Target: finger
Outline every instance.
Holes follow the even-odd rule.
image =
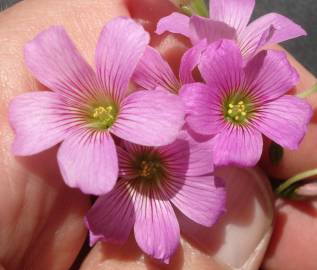
[[[265,270],[296,269],[317,269],[316,251],[317,239],[316,233],[317,227],[317,201],[309,202],[292,202],[279,200],[277,204],[278,211],[276,221],[275,228],[263,268]]]
[[[228,195],[227,212],[213,228],[209,229],[194,224],[183,218],[179,218],[183,235],[181,245],[172,259],[170,265],[163,265],[143,255],[135,243],[132,235],[128,244],[120,247],[104,243],[97,244],[93,249],[80,269],[83,270],[134,269],[132,270],[150,269],[205,270],[203,269],[228,270],[233,269],[256,270],[258,269],[269,241],[272,228],[273,211],[272,200],[270,189],[267,185],[267,180],[260,172],[252,169],[248,170],[233,168],[223,168],[217,172],[226,182]]]
[[[141,23],[144,27],[151,35],[151,46],[156,47],[169,63],[175,72],[178,73],[180,59],[184,52],[189,48],[190,44],[189,40],[185,38],[180,35],[176,35],[167,33],[162,35],[157,35],[155,32],[156,26],[158,21],[162,18],[169,15],[173,12],[177,11],[174,5],[168,0],[161,1],[151,0],[127,0],[127,6],[129,10],[131,17]]]
[[[106,22],[113,17],[128,14],[121,1],[94,1],[74,0],[66,1],[44,0],[26,0],[0,14],[0,120],[1,130],[0,134],[1,148],[0,173],[1,184],[0,191],[0,261],[6,269],[68,269],[74,260],[84,240],[86,233],[83,222],[83,217],[88,207],[88,197],[66,187],[61,178],[56,161],[56,149],[51,150],[32,157],[15,159],[12,155],[10,150],[13,139],[13,133],[7,120],[7,110],[9,101],[15,96],[23,92],[42,89],[43,86],[36,82],[25,66],[23,58],[23,48],[26,43],[34,38],[38,33],[52,25],[63,25],[70,34],[79,49],[89,62],[93,62],[96,41],[100,31]]]
[[[266,255],[263,266],[264,270],[295,269],[317,269],[317,264],[315,258],[314,246],[317,244],[317,239],[315,233],[317,227],[316,216],[317,218],[316,204],[307,201],[301,202],[295,202],[279,200],[277,203],[276,220],[271,242]],[[278,166],[274,166],[269,162],[268,153],[268,148],[264,149],[264,156],[262,163],[267,172],[272,176],[282,179],[288,178],[298,173],[317,167],[317,157],[313,152],[316,147],[317,126],[316,118],[317,96],[313,95],[307,99],[314,109],[314,115],[312,120],[308,127],[308,131],[298,150],[292,151],[284,149],[284,156]],[[300,83],[294,90],[294,94],[310,88],[316,83],[316,78],[304,67],[290,55],[288,54],[289,59],[300,75]]]

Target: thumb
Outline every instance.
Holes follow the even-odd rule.
[[[182,232],[182,236],[181,244],[176,254],[172,259],[170,265],[164,265],[150,259],[141,253],[132,236],[128,244],[121,247],[105,243],[100,243],[95,246],[90,253],[83,264],[80,270],[89,270],[126,269],[141,270],[145,269],[202,270],[206,269],[225,270],[237,269],[250,270],[258,270],[267,247],[272,232],[273,210],[273,201],[271,192],[266,178],[259,170],[253,169],[248,169],[230,168],[220,168],[216,173],[226,181],[228,195],[227,212],[213,228],[206,228],[190,222],[183,217],[179,219]]]

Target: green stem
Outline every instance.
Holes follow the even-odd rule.
[[[298,97],[302,98],[306,98],[315,93],[317,93],[317,82],[313,87],[302,92],[297,94]]]
[[[317,176],[317,168],[315,169],[309,170],[298,174],[290,178],[282,184],[276,189],[276,192],[280,195],[284,195],[284,194],[288,195],[288,194],[287,190],[291,188],[291,186],[300,181],[308,178],[313,176]]]
[[[187,4],[182,4],[180,7],[183,12],[187,15],[189,16],[196,15],[207,17],[209,16],[209,13],[206,5],[204,0],[192,0],[187,2],[189,3]]]

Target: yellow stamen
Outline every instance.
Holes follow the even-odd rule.
[[[229,103],[227,108],[226,119],[230,121],[238,122],[242,122],[246,120],[247,114],[248,112],[247,107],[244,102],[245,101],[238,101],[240,102]]]
[[[104,124],[108,124],[112,122],[114,119],[113,107],[109,105],[109,106],[106,107],[100,106],[94,109],[93,116],[93,118],[98,120]]]
[[[150,161],[142,161],[141,164],[139,174],[142,177],[146,177],[153,176],[157,171],[160,167],[160,165],[158,163]]]

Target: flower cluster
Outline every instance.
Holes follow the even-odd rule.
[[[260,50],[264,45],[275,43],[305,34],[304,30],[290,20],[278,14],[269,14],[248,25],[254,5],[254,0],[212,0],[210,18],[174,13],[158,22],[157,33],[170,32],[182,34],[189,38],[193,44],[184,54],[181,60],[178,79],[158,51],[149,46],[150,35],[139,24],[128,18],[120,17],[108,22],[101,33],[95,53],[95,70],[83,59],[67,34],[62,27],[53,27],[41,33],[25,46],[25,61],[32,74],[51,91],[37,91],[20,95],[11,102],[9,114],[11,124],[16,134],[13,149],[14,154],[20,156],[33,155],[59,144],[57,159],[61,173],[67,185],[78,188],[84,193],[100,196],[85,218],[85,222],[90,232],[91,245],[100,240],[124,244],[133,229],[136,241],[144,252],[167,263],[179,245],[180,231],[177,215],[184,215],[194,222],[206,226],[212,226],[225,210],[226,193],[222,180],[214,177],[214,166],[233,164],[240,166],[255,166],[262,155],[263,134],[285,148],[296,149],[305,134],[312,112],[310,105],[304,100],[286,93],[300,80],[298,74],[288,61],[285,53],[271,50]],[[197,67],[202,79],[196,81],[192,73]]]

